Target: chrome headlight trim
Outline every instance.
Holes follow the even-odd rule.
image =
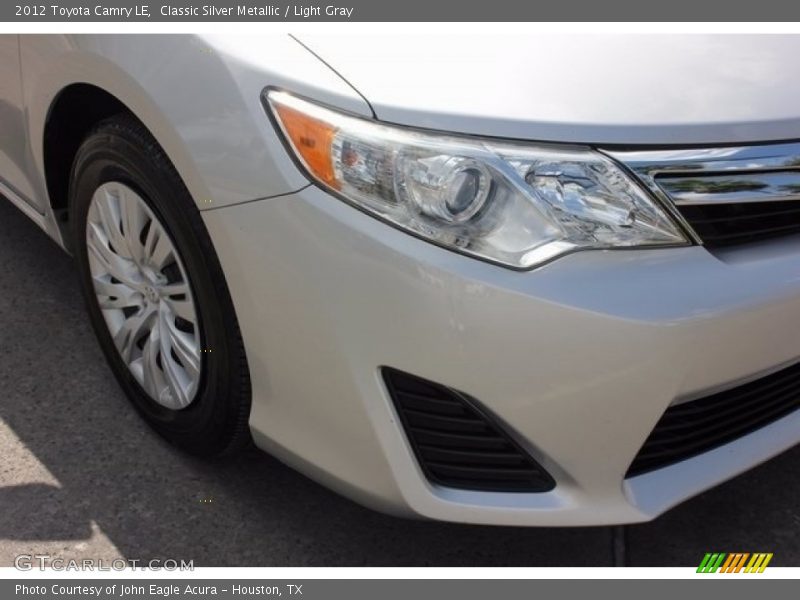
[[[359,209],[417,237],[462,254],[518,270],[530,270],[564,254],[580,250],[680,246],[690,243],[667,211],[626,170],[604,154],[587,147],[506,141],[396,126],[339,111],[277,89],[267,88],[261,98],[292,157],[315,184]]]

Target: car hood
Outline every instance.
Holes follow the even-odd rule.
[[[600,144],[708,144],[800,139],[800,70],[795,59],[800,53],[800,36],[716,35],[649,35],[411,36],[304,36],[299,41],[325,61],[365,97],[380,120],[415,126],[486,135],[536,140]]]

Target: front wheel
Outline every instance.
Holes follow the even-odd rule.
[[[250,380],[240,332],[222,270],[196,206],[167,157],[146,129],[131,117],[121,115],[100,123],[81,145],[73,164],[70,186],[71,217],[76,261],[91,322],[111,368],[130,401],[157,432],[170,441],[195,454],[212,455],[237,450],[249,441]]]

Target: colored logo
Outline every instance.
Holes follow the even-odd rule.
[[[763,573],[767,567],[773,556],[773,553],[706,553],[697,570],[698,573],[737,573],[741,572],[746,573]]]

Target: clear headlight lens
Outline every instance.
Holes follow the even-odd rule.
[[[275,89],[266,95],[270,108],[296,158],[319,184],[368,212],[430,241],[457,251],[514,268],[528,268],[575,249],[685,244],[687,239],[654,201],[608,158],[589,149],[549,147],[430,133],[386,125],[335,111]]]

